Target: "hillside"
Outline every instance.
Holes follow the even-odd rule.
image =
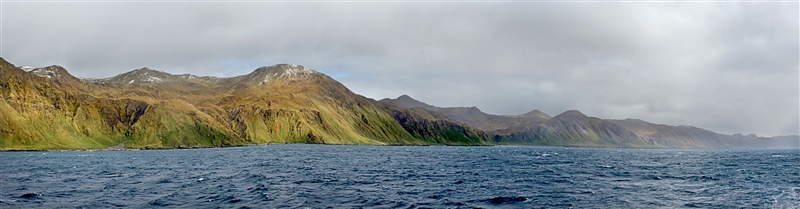
[[[411,135],[385,108],[374,105],[374,101],[354,93],[338,82],[323,74],[299,65],[284,64],[258,68],[249,74],[228,78],[207,77],[191,75],[175,75],[146,68],[138,69],[106,79],[83,79],[72,76],[61,66],[22,69],[0,58],[0,150],[86,149],[100,149],[122,144],[127,148],[210,147],[268,143],[380,144],[451,144],[448,137],[433,139]],[[454,135],[455,144],[485,143],[480,141],[466,141]],[[429,128],[435,133],[439,125]]]
[[[495,132],[494,140],[499,143],[545,145],[572,146],[609,147],[649,147],[631,131],[622,127],[598,118],[589,117],[578,111],[574,110],[570,110],[540,123],[531,125],[514,127],[500,131]]]
[[[637,119],[627,119],[623,120],[606,120],[632,131],[640,138],[650,144],[656,147],[683,148],[800,148],[800,137],[794,136],[763,137],[759,137],[753,134],[745,136],[740,134],[729,135],[721,134],[695,127],[689,126],[670,126],[651,123]]]
[[[391,104],[384,103],[375,101],[375,105],[382,107],[388,113],[407,131],[415,137],[440,144],[461,145],[490,145],[489,137],[485,132],[472,128],[467,125],[452,121],[442,114],[437,112],[431,111],[418,107],[410,108],[406,108]]]
[[[354,93],[335,80],[321,73],[300,65],[282,64],[257,68],[249,74],[226,78],[186,74],[176,75],[154,69],[142,68],[104,79],[76,78],[61,66],[35,67],[17,67],[0,57],[0,150],[102,149],[112,147],[151,148],[215,147],[270,143],[365,144],[382,145],[478,145],[501,144],[608,147],[657,148],[800,148],[800,136],[759,137],[754,135],[725,135],[690,126],[673,126],[654,124],[635,119],[611,120],[587,116],[574,109],[552,117],[538,110],[519,115],[494,115],[485,113],[475,107],[434,107],[405,95],[393,99],[373,100]]]
[[[477,129],[489,132],[497,131],[513,127],[537,124],[551,118],[550,116],[538,110],[534,110],[522,115],[508,116],[501,116],[488,114],[483,112],[476,107],[453,107],[445,108],[432,106],[414,99],[407,95],[403,95],[394,100],[388,98],[380,100],[381,102],[407,108],[420,108],[431,111],[440,113],[452,120],[469,126]]]
[[[655,124],[635,119],[617,120],[607,120],[587,116],[576,110],[567,111],[554,117],[550,117],[537,109],[521,115],[493,115],[485,113],[474,107],[436,107],[416,100],[406,95],[402,95],[396,99],[384,99],[380,102],[411,108],[421,108],[429,111],[441,113],[449,120],[465,124],[487,133],[496,144],[504,144],[567,146],[614,147],[649,148],[800,148],[800,136],[759,137],[754,135],[728,135],[720,134],[699,128],[687,126],[671,126]]]

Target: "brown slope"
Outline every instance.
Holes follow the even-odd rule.
[[[0,113],[0,149],[53,149],[67,147],[101,148],[116,144],[123,139],[121,126],[137,119],[135,105],[128,106],[127,104],[140,104],[139,102],[127,100],[113,100],[94,97],[87,92],[85,87],[60,67],[54,66],[38,69],[28,72],[21,70],[0,57]]]
[[[474,129],[464,124],[458,123],[450,120],[441,113],[428,110],[420,107],[406,108],[392,104],[383,102],[375,101],[376,105],[382,107],[386,112],[391,114],[396,121],[407,131],[415,137],[431,142],[439,144],[456,145],[486,145],[490,144],[489,137],[485,132]]]
[[[416,107],[423,108],[427,110],[441,113],[451,120],[468,125],[474,128],[491,133],[497,131],[514,127],[536,124],[541,123],[551,117],[538,110],[534,110],[524,114],[520,115],[501,116],[488,114],[483,112],[476,107],[449,107],[445,108],[432,106],[414,99],[406,95],[403,95],[395,99],[391,99],[387,98],[379,101],[386,103],[408,108],[412,108]]]
[[[407,107],[423,108],[430,111],[441,113],[451,120],[468,125],[491,134],[494,142],[504,144],[564,145],[573,146],[631,147],[645,147],[649,146],[630,131],[616,125],[597,118],[588,117],[577,111],[568,111],[553,118],[537,109],[521,115],[493,115],[485,113],[474,107],[458,107],[444,108],[432,106],[414,99],[406,95],[402,95],[396,99],[384,99],[380,102]]]
[[[644,140],[652,144],[656,147],[677,148],[800,148],[796,139],[790,136],[784,137],[759,137],[753,134],[746,136],[740,134],[730,135],[721,134],[706,130],[690,126],[670,126],[650,123],[636,119],[627,119],[623,120],[605,120],[631,130]]]
[[[406,95],[393,99],[385,99],[380,101],[406,107],[415,107],[441,113],[451,120],[471,126],[489,132],[496,143],[571,146],[633,147],[648,148],[800,148],[800,141],[797,136],[764,137],[736,135],[725,135],[698,128],[687,126],[669,126],[648,123],[640,120],[631,119],[625,120],[604,120],[592,117],[588,117],[577,111],[568,111],[552,118],[537,110],[522,115],[512,116],[501,116],[486,114],[474,107],[468,108],[459,107],[453,108],[446,108],[436,107],[416,100]]]
[[[587,116],[575,110],[570,110],[556,116],[544,122],[532,125],[514,127],[504,130],[496,132],[494,138],[497,143],[546,145],[571,146],[612,147],[648,147],[647,143],[641,140],[632,132],[624,128],[601,119]]]
[[[55,77],[47,77],[24,71],[3,60],[0,66],[0,99],[1,114],[0,120],[0,149],[91,149],[107,147],[122,142],[129,148],[151,147],[155,148],[224,146],[253,143],[415,144],[426,142],[414,138],[388,114],[367,99],[354,93],[328,76],[297,65],[282,65],[260,68],[247,75],[230,78],[199,77],[188,75],[175,75],[147,69],[141,69],[106,79],[71,79],[69,83]],[[69,75],[64,71],[58,74]]]

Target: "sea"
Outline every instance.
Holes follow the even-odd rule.
[[[583,148],[516,146],[455,147],[451,146],[372,146],[290,144],[219,148],[154,150],[28,152],[0,152],[0,208],[800,208],[800,150],[738,150]]]

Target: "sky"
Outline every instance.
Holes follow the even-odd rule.
[[[104,1],[38,2],[4,1],[0,4],[1,33],[0,56],[18,66],[62,65],[76,77],[104,78],[143,67],[179,74],[187,73],[225,77],[247,74],[259,67],[283,63],[299,64],[327,74],[357,93],[373,99],[392,98],[405,94],[429,104],[442,107],[475,106],[487,113],[509,115],[522,114],[537,108],[553,117],[567,110],[578,110],[589,116],[610,119],[636,118],[658,124],[694,126],[725,134],[752,133],[762,136],[795,135],[800,131],[800,27],[798,2],[415,2],[264,2],[257,1],[225,2],[177,1],[168,2]]]

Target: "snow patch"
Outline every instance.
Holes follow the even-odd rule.
[[[36,67],[28,66],[20,66],[18,67],[25,71],[29,72],[36,69]]]
[[[151,76],[147,78],[146,81],[151,82],[158,82],[162,81],[162,79],[154,76]]]
[[[313,73],[314,71],[303,66],[302,65],[288,64],[288,68],[284,71],[282,72],[280,76],[283,77],[293,76],[304,75],[308,75]]]
[[[54,76],[58,75],[57,71],[49,68],[50,67],[40,68],[29,66],[19,66],[17,67],[27,72],[33,73],[35,75],[40,77],[51,78]]]
[[[269,75],[265,75],[267,76],[264,76],[264,80],[263,81],[258,84],[261,85],[268,82],[270,80],[270,76]]]
[[[58,74],[56,70],[52,70],[48,68],[35,68],[28,71],[40,77],[52,78],[52,76],[57,76]]]
[[[260,85],[267,83],[276,78],[288,78],[307,77],[312,75],[319,74],[319,73],[311,69],[305,67],[301,65],[291,64],[279,64],[274,66],[266,67],[262,67],[257,69],[254,73],[250,74],[246,77],[242,77],[242,79],[246,79],[252,83],[256,83]]]

